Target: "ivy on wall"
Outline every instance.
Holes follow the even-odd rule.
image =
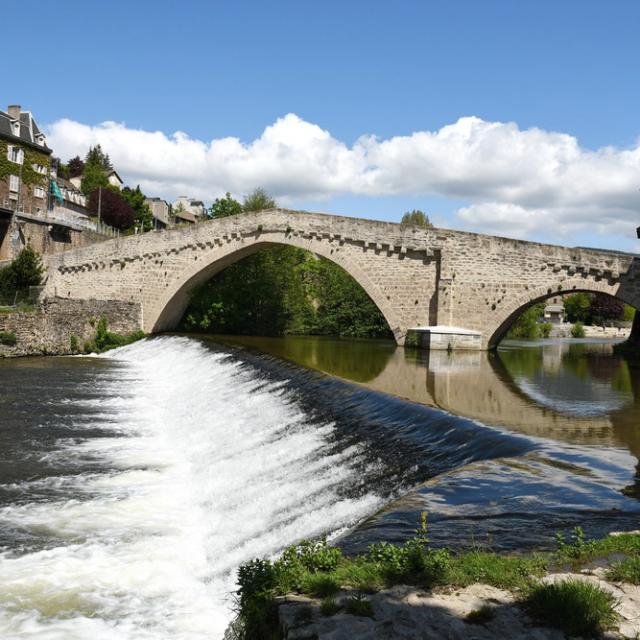
[[[21,175],[21,182],[28,187],[39,186],[46,190],[48,183],[48,178],[50,167],[50,157],[46,154],[38,151],[27,146],[16,143],[24,152],[24,158],[21,172],[20,165],[8,159],[8,142],[0,139],[0,179],[4,179],[11,175]],[[42,174],[36,171],[33,167],[34,164],[44,166],[47,170],[46,174]]]

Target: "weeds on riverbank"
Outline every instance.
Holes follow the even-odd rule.
[[[125,335],[109,331],[108,328],[108,321],[106,316],[102,316],[97,323],[95,336],[93,340],[89,340],[84,343],[83,348],[84,353],[88,354],[93,353],[102,353],[112,349],[128,345],[147,336],[142,330]],[[76,339],[76,347],[77,345],[77,337]]]
[[[575,568],[599,558],[617,557],[607,576],[614,580],[640,583],[640,534],[625,534],[605,537],[599,540],[587,540],[582,529],[576,528],[569,537],[557,536],[558,548],[556,553],[512,555],[504,555],[475,549],[456,554],[446,549],[434,549],[429,546],[426,514],[422,514],[420,525],[412,539],[400,546],[384,542],[372,544],[365,555],[344,558],[340,550],[323,541],[304,541],[285,550],[278,560],[257,559],[239,567],[237,599],[239,621],[235,637],[244,640],[272,640],[279,636],[276,597],[296,592],[322,599],[321,610],[322,615],[332,615],[341,609],[359,611],[358,615],[372,615],[371,606],[365,595],[396,584],[406,584],[428,589],[439,586],[464,587],[477,582],[512,591],[524,606],[543,624],[557,626],[567,623],[566,629],[582,629],[594,634],[615,624],[615,602],[608,592],[589,584],[574,585],[572,580],[550,586],[539,581],[550,570],[561,568],[569,563]],[[335,597],[342,588],[353,588],[355,595],[341,607]],[[559,601],[572,610],[571,616],[557,615],[554,608]]]
[[[534,585],[523,601],[524,606],[532,616],[542,624],[550,625],[561,629],[572,636],[576,635],[592,637],[614,627],[618,619],[615,609],[617,602],[612,593],[596,585],[577,579],[573,579],[552,583]]]

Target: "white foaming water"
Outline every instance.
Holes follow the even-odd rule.
[[[382,503],[374,494],[354,499],[342,498],[338,489],[356,480],[355,466],[362,453],[355,447],[331,455],[326,444],[334,425],[313,423],[299,408],[284,384],[266,383],[251,369],[186,338],[171,337],[140,342],[106,355],[123,363],[116,376],[110,371],[99,384],[101,399],[84,402],[94,417],[83,426],[90,429],[106,417],[117,436],[81,439],[61,447],[49,456],[65,459],[99,459],[115,471],[51,479],[52,486],[70,488],[79,498],[62,502],[30,503],[0,508],[0,527],[20,527],[55,541],[44,550],[20,555],[0,554],[0,637],[4,640],[139,640],[220,638],[233,614],[231,593],[235,587],[235,570],[240,563],[256,556],[270,556],[301,538],[337,532],[359,521]]]

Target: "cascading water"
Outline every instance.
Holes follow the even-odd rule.
[[[94,461],[107,467],[103,472],[22,481],[13,491],[24,496],[35,482],[62,493],[57,499],[40,502],[15,502],[0,510],[1,527],[20,531],[24,543],[44,537],[44,547],[22,554],[6,548],[0,560],[0,637],[6,640],[17,638],[77,639],[220,638],[231,616],[231,596],[238,564],[252,557],[270,555],[302,537],[338,532],[374,510],[382,500],[372,492],[346,498],[344,488],[357,481],[358,445],[337,452],[326,445],[335,425],[310,421],[287,392],[284,384],[262,380],[250,369],[189,339],[172,338],[139,343],[108,355],[119,363],[95,382],[100,398],[71,400],[80,415],[75,424],[76,436],[47,454],[50,464],[63,461]],[[85,437],[83,430],[105,429],[101,437]]]
[[[498,532],[508,547],[544,544],[556,528],[600,520],[603,531],[615,520],[624,528],[636,524],[640,504],[620,491],[629,481],[633,458],[625,451],[568,445],[513,434],[292,365],[281,359],[175,336],[143,341],[97,358],[28,359],[0,364],[0,636],[1,640],[188,640],[221,638],[232,617],[236,567],[250,558],[276,555],[285,546],[306,537],[336,536],[347,551],[362,550],[373,540],[404,541],[411,533],[423,508],[429,511],[433,543],[464,547],[475,533],[489,538]]]

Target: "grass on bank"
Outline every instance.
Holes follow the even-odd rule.
[[[597,634],[616,624],[615,601],[608,592],[588,583],[569,581],[548,585],[539,579],[552,569],[566,569],[567,564],[577,568],[598,559],[618,559],[609,570],[609,579],[633,582],[638,580],[640,564],[640,534],[624,534],[588,541],[582,530],[576,527],[569,539],[558,535],[558,550],[554,553],[535,553],[519,555],[504,555],[475,549],[455,554],[447,549],[434,549],[429,546],[426,517],[423,513],[419,529],[413,538],[401,546],[383,542],[372,544],[365,555],[345,557],[338,548],[328,545],[326,541],[305,541],[286,549],[278,560],[255,559],[239,567],[238,576],[236,637],[242,640],[274,639],[279,637],[276,597],[292,593],[309,595],[321,600],[320,612],[325,616],[344,611],[359,615],[372,615],[371,604],[365,595],[396,584],[407,584],[427,589],[439,586],[464,587],[478,582],[514,592],[523,606],[542,624],[559,627],[570,632],[578,628],[583,633]],[[481,624],[489,620],[494,611],[477,611],[467,622]],[[343,588],[351,588],[356,592],[349,600],[339,603],[335,596]],[[571,608],[571,614],[558,615],[556,607],[561,601],[565,610]]]
[[[108,320],[106,316],[102,316],[97,323],[94,339],[85,341],[82,351],[86,354],[97,353],[102,353],[112,349],[130,344],[147,336],[142,330],[125,335],[114,332],[108,331]],[[70,338],[70,349],[72,353],[79,351],[79,345],[77,336],[72,335]]]

